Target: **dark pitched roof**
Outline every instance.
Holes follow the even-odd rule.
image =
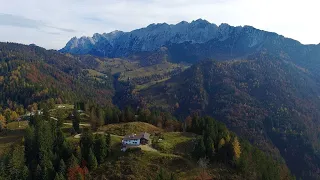
[[[150,134],[145,132],[139,134],[138,135],[136,134],[131,134],[124,136],[123,140],[139,139],[143,138],[149,140],[150,136]]]

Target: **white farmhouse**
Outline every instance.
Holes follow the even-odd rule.
[[[150,134],[145,132],[144,133],[136,134],[132,134],[124,136],[124,138],[122,140],[122,145],[121,149],[122,151],[126,151],[127,148],[134,147],[139,147],[137,146],[148,144],[150,138]]]

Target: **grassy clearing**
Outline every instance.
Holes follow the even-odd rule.
[[[20,129],[10,130],[10,129],[5,132],[2,132],[0,135],[0,155],[10,148],[13,144],[18,143],[20,143],[22,141],[24,134],[24,129]]]
[[[7,129],[11,130],[20,129],[25,129],[28,125],[28,121],[19,121],[21,122],[16,121],[15,122],[11,122],[7,124]]]
[[[157,81],[152,81],[148,83],[141,85],[136,85],[135,90],[138,91],[145,89],[149,87],[158,83],[164,82],[165,81],[171,78],[165,78]]]
[[[166,154],[157,152],[143,151],[136,150],[136,151],[124,153],[123,155],[109,165],[105,165],[99,168],[94,172],[93,172],[96,176],[107,175],[113,179],[137,179],[141,180],[148,179],[155,179],[156,174],[161,168],[169,174],[173,172],[180,177],[185,177],[186,172],[190,171],[194,168],[194,164],[188,160],[180,156],[170,154]]]
[[[16,144],[14,143],[19,143],[22,141],[24,134],[24,129],[28,126],[28,122],[26,121],[20,121],[20,123],[19,122],[11,122],[7,124],[7,130],[0,133],[0,155],[11,147],[11,145]],[[20,128],[19,125],[19,123],[20,124]]]
[[[109,59],[106,61],[105,62],[107,68],[110,69],[111,69],[111,73],[113,74],[125,72],[131,71],[135,69],[139,68],[139,66],[138,62],[132,61],[123,60],[118,58],[113,58],[115,59]]]
[[[167,153],[171,153],[185,155],[189,154],[192,152],[194,145],[197,136],[191,133],[171,132],[166,132],[168,133],[163,133],[159,136],[154,137],[153,144],[154,148],[159,150],[159,151]]]
[[[98,129],[100,130],[97,131],[103,131],[112,134],[116,135],[123,136],[127,134],[134,133],[146,132],[151,133],[158,132],[162,132],[163,130],[152,125],[147,123],[141,122],[131,122],[127,123],[113,124],[106,125]]]

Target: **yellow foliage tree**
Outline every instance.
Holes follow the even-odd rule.
[[[16,111],[11,111],[10,117],[12,121],[13,119],[13,121],[17,119],[19,116]]]
[[[11,117],[11,111],[8,107],[6,110],[5,108],[4,114],[6,121],[9,121],[10,123]]]
[[[4,130],[6,127],[6,120],[4,116],[0,114],[0,131]]]
[[[16,108],[16,112],[20,115],[23,115],[24,114],[24,110],[23,106],[19,106],[21,107]]]
[[[235,159],[241,158],[240,157],[241,153],[241,149],[240,144],[237,138],[238,137],[235,137],[232,143],[233,151]]]
[[[226,142],[229,143],[231,139],[231,137],[229,133],[228,133],[226,137],[225,138]]]
[[[222,148],[225,144],[225,141],[223,137],[219,142],[218,147],[218,149]]]

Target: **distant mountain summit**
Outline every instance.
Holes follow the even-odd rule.
[[[155,53],[161,52],[162,56],[157,62],[161,62],[163,60],[171,62],[180,62],[195,63],[205,59],[213,59],[221,61],[225,60],[245,58],[253,54],[262,52],[271,54],[288,60],[304,66],[308,65],[311,69],[314,68],[313,63],[319,62],[320,52],[320,45],[304,45],[297,41],[272,32],[263,31],[250,26],[239,26],[235,27],[227,24],[222,24],[218,26],[205,20],[199,19],[189,23],[184,21],[174,25],[170,25],[165,23],[155,24],[150,24],[149,26],[129,32],[116,31],[100,34],[96,33],[91,37],[72,38],[63,49],[59,50],[62,52],[76,54],[90,54],[96,56],[113,58],[116,57],[126,57],[130,58],[134,55],[149,54],[150,58],[146,58],[142,61],[146,61],[153,58]]]
[[[114,57],[123,57],[135,52],[140,52],[158,50],[161,46],[165,46],[169,44],[178,44],[186,42],[193,43],[204,43],[214,39],[220,41],[224,41],[230,38],[230,36],[241,34],[242,31],[250,29],[253,32],[250,35],[251,39],[248,46],[254,46],[262,42],[265,32],[255,29],[249,26],[241,27],[234,27],[227,24],[222,24],[218,26],[205,20],[199,19],[190,23],[183,21],[174,25],[170,25],[165,23],[155,24],[150,24],[149,26],[129,32],[115,31],[108,33],[99,34],[97,33],[90,37],[72,38],[61,51],[76,54],[90,54],[99,56]]]

